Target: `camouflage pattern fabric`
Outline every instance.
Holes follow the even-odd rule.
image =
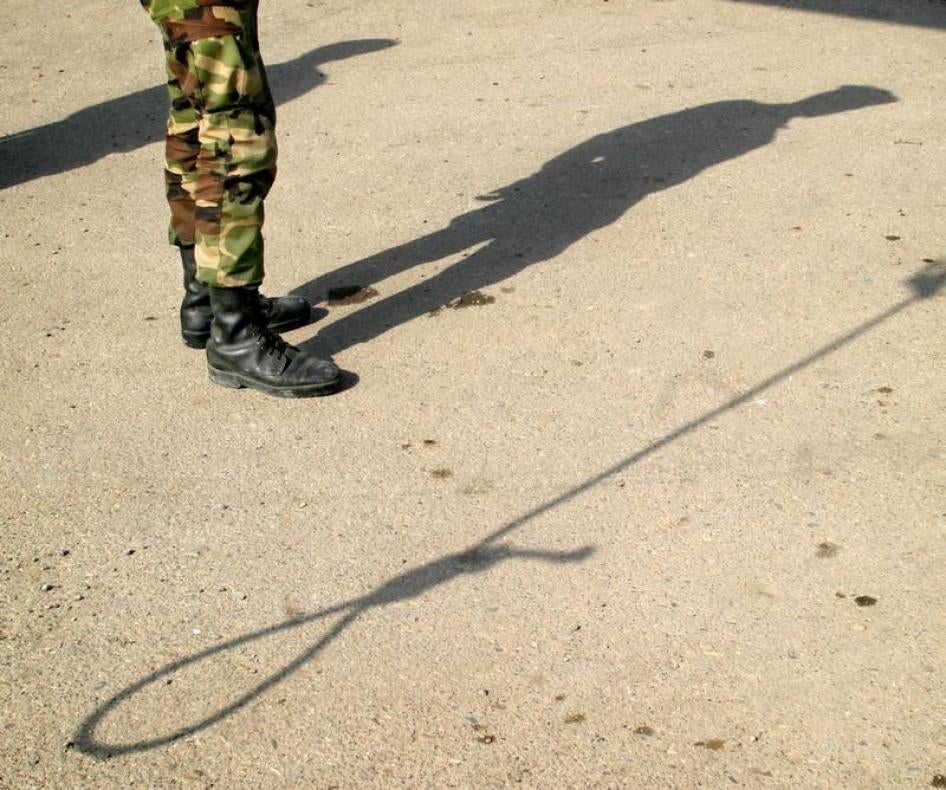
[[[258,0],[140,0],[141,4],[151,15],[156,23],[166,18],[181,18],[186,13],[196,8],[207,7],[228,7],[240,9],[245,9],[251,6],[258,6]]]
[[[171,108],[167,128],[165,176],[168,202],[171,210],[170,242],[178,246],[196,245],[197,279],[210,286],[231,287],[260,283],[263,278],[263,242],[264,200],[272,185],[276,171],[275,111],[258,46],[256,15],[258,0],[207,3],[203,0],[141,0],[161,29],[165,50]]]

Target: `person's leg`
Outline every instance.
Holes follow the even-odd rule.
[[[170,210],[169,242],[180,248],[192,248],[195,244],[196,203],[195,196],[198,157],[200,150],[197,113],[194,107],[183,93],[179,81],[172,72],[168,63],[168,88],[170,107],[165,140],[165,181],[166,195]],[[170,56],[169,44],[165,38],[166,55]]]
[[[170,44],[166,31],[162,28],[166,58],[170,107],[165,140],[165,189],[170,212],[169,243],[179,248],[183,271],[183,296],[180,307],[181,334],[186,345],[195,348],[204,348],[208,339],[212,317],[208,287],[196,279],[196,198],[197,162],[200,151],[198,115],[195,108],[184,94],[179,79],[171,68],[171,59],[174,55],[174,49]]]
[[[177,44],[172,44],[168,27],[162,23],[161,28],[165,48],[170,106],[166,135],[165,170],[166,193],[171,215],[169,234],[170,243],[179,248],[183,270],[183,296],[180,308],[181,333],[185,344],[194,348],[204,348],[209,337],[212,315],[208,287],[197,279],[196,240],[198,161],[201,150],[199,135],[199,116],[196,106],[184,91],[181,80],[183,75],[191,91],[189,76],[181,74],[180,59],[188,60]],[[306,299],[295,297],[262,298],[263,314],[273,332],[287,331],[307,324],[311,319],[311,307]],[[258,66],[262,70],[255,30],[255,17],[245,11],[242,17],[250,32],[242,34],[249,41]],[[264,112],[269,118],[275,119],[275,111],[264,73],[262,95]],[[207,32],[205,24],[199,32]]]
[[[255,43],[255,7],[241,12],[229,7],[207,6],[160,19],[167,43],[169,82],[180,92],[182,113],[186,100],[196,121],[196,147],[193,128],[186,121],[176,130],[173,105],[169,128],[168,197],[172,212],[172,241],[181,247],[185,261],[192,231],[196,280],[208,287],[213,322],[208,343],[208,362],[212,380],[230,386],[251,386],[275,394],[291,396],[321,394],[338,384],[338,370],[332,363],[310,357],[284,343],[270,331],[280,303],[303,303],[308,316],[308,304],[296,297],[263,301],[257,291],[263,276],[263,203],[274,180],[276,159],[275,114]]]
[[[179,187],[194,201],[194,240],[196,244],[197,279],[210,286],[231,287],[259,284],[263,278],[263,239],[264,201],[276,174],[276,147],[272,106],[251,42],[243,33],[244,15],[229,7],[202,7],[180,19],[165,19],[163,24],[169,47],[168,70],[191,108],[198,126],[185,132],[197,136],[185,142],[187,156],[193,156],[196,141],[196,160],[187,161],[188,170]]]
[[[179,247],[183,270],[183,296],[180,308],[181,334],[186,345],[195,348],[204,348],[209,337],[212,316],[209,293],[205,284],[197,280],[196,245],[197,187],[198,160],[201,150],[199,135],[199,118],[195,106],[184,92],[180,79],[181,71],[176,65],[182,53],[171,42],[166,28],[162,25],[167,65],[170,106],[166,138],[165,173],[166,193],[171,215],[169,234],[170,244]],[[263,297],[264,316],[272,330],[278,332],[303,326],[311,320],[311,307],[307,301],[299,297],[285,297],[273,299]],[[253,51],[262,69],[255,37],[250,37]],[[275,118],[271,100],[265,107],[268,116]],[[264,97],[270,95],[264,79]]]

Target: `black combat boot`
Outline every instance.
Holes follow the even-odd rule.
[[[181,334],[185,344],[193,348],[204,348],[208,339],[212,315],[208,287],[196,280],[196,269],[195,252],[193,247],[181,247],[180,251],[183,267],[183,280],[184,294],[180,307]]]
[[[196,280],[196,264],[194,247],[181,247],[180,251],[183,267],[184,296],[181,303],[180,314],[182,338],[188,347],[203,349],[208,341],[213,315],[207,286]],[[261,296],[260,301],[263,319],[273,331],[278,333],[301,327],[310,322],[312,313],[310,304],[302,297],[288,296],[273,298]]]
[[[329,394],[337,390],[340,384],[340,372],[333,362],[309,355],[284,341],[266,324],[257,285],[235,288],[209,288],[213,317],[207,349],[207,357],[210,380],[227,387],[235,388],[248,387],[258,389],[268,394],[284,397],[304,397]]]

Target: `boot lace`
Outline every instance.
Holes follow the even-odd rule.
[[[258,333],[258,341],[262,349],[271,356],[288,358],[291,346],[277,334],[261,327]]]

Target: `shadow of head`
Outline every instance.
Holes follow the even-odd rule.
[[[282,104],[300,97],[316,86],[324,83],[325,75],[319,70],[322,65],[380,51],[396,46],[398,42],[393,39],[362,39],[338,42],[315,48],[291,60],[276,64],[266,68],[272,79],[272,91],[277,104]]]
[[[396,46],[400,42],[395,39],[379,38],[377,39],[361,39],[334,43],[320,47],[312,51],[311,56],[322,63],[341,60],[357,56],[368,54]]]
[[[835,89],[817,94],[795,102],[778,105],[791,117],[815,117],[850,111],[872,106],[897,102],[898,98],[892,92],[871,86],[855,85],[843,85]]]
[[[297,78],[322,65],[384,50],[396,46],[399,42],[394,39],[361,39],[337,42],[315,48],[291,60],[276,64],[267,69],[277,80],[290,80]]]

